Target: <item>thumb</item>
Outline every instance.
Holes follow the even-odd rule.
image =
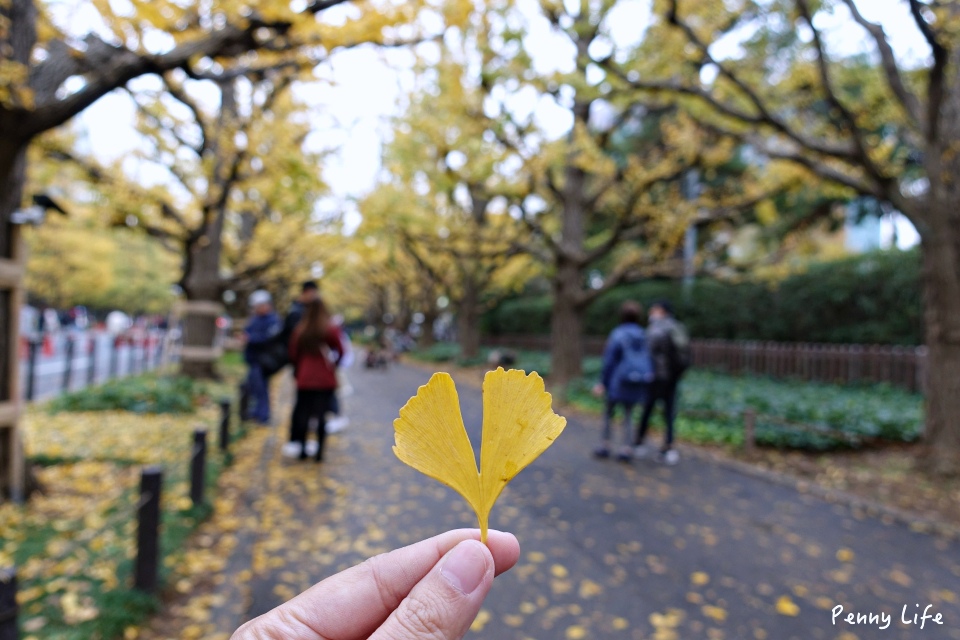
[[[485,545],[475,540],[467,540],[460,543],[445,555],[437,565],[417,584],[377,631],[371,636],[369,640],[459,640],[464,636],[477,615],[484,600],[492,585],[494,574],[494,563],[492,555]]]

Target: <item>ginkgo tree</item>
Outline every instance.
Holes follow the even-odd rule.
[[[309,64],[339,47],[356,43],[395,41],[397,26],[412,25],[424,4],[419,1],[398,3],[371,0],[355,3],[333,19],[324,21],[324,13],[344,0],[308,0],[302,3],[286,3],[269,0],[199,2],[168,0],[138,1],[120,5],[103,0],[90,1],[96,19],[73,20],[74,3],[41,2],[37,0],[6,0],[0,4],[0,259],[4,266],[0,289],[16,301],[22,284],[22,251],[18,249],[17,233],[8,221],[23,202],[27,146],[40,134],[63,124],[106,94],[143,75],[164,73],[177,69],[196,76],[229,68],[241,75],[247,70],[288,64],[291,57]],[[0,470],[0,490],[21,498],[23,483],[22,447],[15,430],[17,410],[14,405],[5,410],[0,432],[7,455]],[[0,402],[13,402],[17,388],[16,368],[11,365],[9,380],[5,377]],[[14,362],[10,350],[16,342],[16,322],[8,322],[4,362]]]
[[[596,59],[602,56],[625,57],[640,48],[659,45],[645,38],[638,44],[622,45],[611,33],[618,3],[564,3],[540,0],[536,16],[507,13],[498,37],[490,39],[483,81],[493,87],[484,111],[500,125],[492,130],[497,139],[521,156],[528,183],[526,195],[514,208],[535,239],[526,249],[550,266],[553,305],[551,317],[551,383],[561,387],[581,373],[583,316],[588,305],[605,291],[623,282],[657,274],[679,276],[681,271],[677,253],[687,228],[704,225],[737,209],[758,204],[767,187],[761,180],[703,180],[696,196],[684,184],[695,170],[714,177],[739,150],[730,137],[705,129],[682,108],[615,89]],[[551,30],[566,56],[550,72],[534,64],[526,33],[538,22]],[[533,94],[539,103],[549,103],[554,113],[562,112],[569,125],[563,137],[552,137],[538,124],[537,113],[519,114],[514,106],[517,97]]]
[[[883,26],[865,17],[864,3],[853,0],[785,0],[772,3],[662,0],[655,3],[656,31],[672,44],[643,58],[600,60],[621,88],[629,87],[694,103],[710,126],[742,139],[769,159],[799,165],[811,176],[839,185],[852,194],[871,198],[905,214],[920,234],[923,264],[925,342],[928,349],[925,434],[930,468],[943,473],[960,474],[960,331],[960,217],[957,207],[960,166],[960,39],[960,4],[917,0],[901,3],[897,18],[915,27],[927,47],[928,57],[907,59],[897,54]],[[823,30],[828,18],[845,20],[841,28],[865,37],[866,50],[858,56],[846,55],[833,51]],[[739,44],[726,58],[714,44],[722,40]]]
[[[395,124],[393,138],[385,153],[386,178],[380,188],[395,195],[390,222],[396,229],[404,248],[432,280],[443,285],[456,314],[461,357],[469,359],[478,356],[480,345],[480,317],[484,309],[519,286],[534,273],[529,255],[523,249],[521,241],[528,234],[509,213],[509,204],[526,190],[526,182],[507,171],[520,163],[514,152],[491,135],[492,122],[481,113],[486,93],[479,80],[468,76],[470,30],[464,30],[458,46],[445,45],[437,64],[427,67],[422,79],[424,84],[412,94],[406,112]]]
[[[146,145],[137,155],[139,172],[149,168],[159,175],[153,185],[134,185],[120,162],[108,169],[63,149],[51,149],[50,156],[78,163],[101,189],[106,211],[116,223],[142,231],[179,255],[182,262],[179,284],[187,301],[184,325],[183,373],[196,376],[213,376],[212,348],[218,304],[225,288],[241,286],[272,269],[276,271],[281,257],[292,249],[289,239],[306,235],[317,199],[324,193],[319,155],[303,148],[310,126],[305,107],[291,93],[294,71],[274,71],[248,81],[230,78],[219,83],[221,103],[216,111],[201,104],[192,94],[190,86],[169,74],[163,77],[163,88],[155,92],[139,91],[134,97],[139,113],[137,127]],[[313,262],[309,253],[299,256]]]
[[[384,317],[392,317],[396,327],[405,332],[410,326],[410,320],[418,313],[423,315],[421,323],[423,342],[430,343],[433,337],[432,328],[443,309],[439,303],[440,298],[450,299],[451,294],[447,280],[423,260],[417,260],[417,253],[410,248],[411,220],[415,220],[418,212],[418,196],[396,185],[382,184],[358,202],[358,212],[362,217],[362,222],[351,237],[350,248],[344,264],[331,273],[331,280],[339,281],[344,303],[362,309],[367,322],[375,326],[382,326]],[[439,268],[442,272],[453,267],[448,262]]]
[[[172,290],[177,259],[149,239],[130,231],[106,228],[97,218],[87,215],[78,220],[58,218],[48,220],[43,226],[27,231],[26,244],[29,252],[25,280],[28,297],[40,303],[60,309],[81,305],[100,310],[118,309],[131,314],[149,313],[164,314],[170,312],[176,298]],[[70,211],[71,216],[79,216],[75,208]]]

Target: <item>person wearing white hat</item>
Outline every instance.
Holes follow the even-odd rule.
[[[271,294],[263,289],[252,292],[248,302],[254,313],[245,328],[246,345],[244,355],[249,368],[247,382],[248,390],[255,404],[249,414],[259,424],[270,424],[270,406],[268,382],[268,376],[261,365],[261,355],[270,344],[276,340],[282,329],[281,320],[273,310]]]

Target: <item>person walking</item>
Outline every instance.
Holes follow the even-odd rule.
[[[304,305],[303,318],[294,329],[289,346],[291,360],[294,366],[297,392],[291,427],[293,440],[300,445],[299,459],[308,458],[306,443],[309,423],[311,419],[317,420],[318,426],[315,459],[318,463],[323,460],[324,444],[326,434],[326,415],[337,387],[336,368],[344,352],[339,332],[333,324],[328,309],[319,297]]]
[[[254,314],[245,327],[244,333],[246,341],[244,357],[248,367],[247,385],[248,391],[254,402],[250,415],[257,423],[264,425],[269,424],[271,416],[268,380],[270,375],[263,368],[262,357],[277,339],[282,330],[282,324],[278,316],[274,311],[270,293],[264,290],[257,290],[252,293],[249,302]]]
[[[665,427],[664,444],[659,455],[659,460],[670,466],[679,463],[679,454],[673,447],[677,389],[680,379],[690,363],[690,346],[689,337],[684,326],[673,317],[672,307],[668,301],[659,301],[650,306],[647,337],[654,368],[654,377],[645,401],[635,440],[635,456],[644,458],[649,452],[644,443],[653,409],[658,400],[663,404]]]
[[[602,381],[595,386],[594,393],[598,396],[605,396],[604,424],[601,443],[594,451],[595,457],[606,458],[611,454],[612,425],[617,407],[623,407],[623,444],[616,455],[620,461],[629,462],[633,453],[631,426],[634,406],[644,401],[647,389],[654,377],[653,364],[647,348],[644,330],[639,326],[643,308],[636,302],[628,301],[623,303],[620,312],[620,324],[609,334],[603,354]]]
[[[312,280],[301,283],[301,291],[297,299],[293,301],[287,314],[284,319],[283,329],[280,339],[288,350],[294,331],[302,319],[305,305],[318,298],[319,294],[319,288],[316,282]],[[293,412],[289,424],[289,439],[282,449],[282,454],[287,457],[299,457],[301,450],[300,444],[294,439],[295,433]],[[291,361],[291,366],[294,379],[296,378],[296,365]]]

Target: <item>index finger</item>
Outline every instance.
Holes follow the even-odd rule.
[[[326,579],[289,601],[241,627],[233,636],[233,640],[282,638],[290,640],[359,640],[372,634],[399,605],[416,584],[420,582],[446,553],[462,541],[470,539],[479,540],[480,532],[476,529],[462,529],[451,531],[397,550],[371,558],[361,564]],[[496,576],[513,567],[519,558],[519,544],[512,534],[489,529],[487,544],[494,559]]]

